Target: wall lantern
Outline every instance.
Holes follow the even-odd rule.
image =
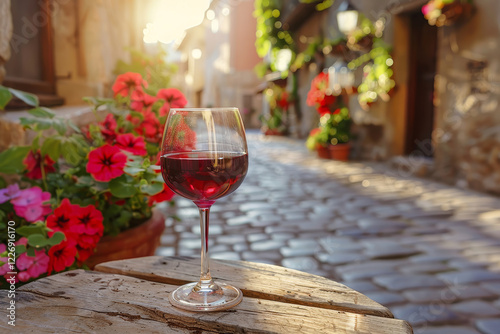
[[[346,34],[352,31],[357,27],[359,14],[357,10],[352,5],[349,1],[345,1],[339,6],[339,10],[337,13],[337,20],[339,29],[342,33]]]
[[[286,71],[289,67],[290,63],[292,59],[292,51],[289,49],[280,49],[277,53],[276,57],[275,66],[276,70],[280,72]]]

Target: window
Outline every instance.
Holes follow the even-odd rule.
[[[41,105],[50,106],[63,104],[64,100],[56,95],[53,41],[53,36],[51,20],[51,0],[24,0],[22,1],[11,1],[11,11],[13,23],[13,35],[10,43],[11,49],[11,57],[5,65],[6,76],[3,82],[5,86],[30,92],[38,95]],[[14,101],[10,108],[24,107],[21,101]]]

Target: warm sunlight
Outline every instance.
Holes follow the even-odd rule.
[[[188,0],[184,1],[168,0],[158,0],[150,5],[148,18],[148,22],[143,31],[144,35],[143,39],[145,43],[154,43],[158,42],[167,43],[171,42],[182,36],[185,30],[200,24],[203,20],[205,13],[210,3],[210,0]]]

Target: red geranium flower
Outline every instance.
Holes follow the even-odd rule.
[[[336,100],[335,95],[327,94],[328,84],[328,77],[329,79],[328,73],[324,72],[320,72],[312,81],[310,90],[308,93],[306,102],[308,106],[313,106],[322,107],[323,110],[331,104],[333,104]]]
[[[327,105],[321,105],[317,107],[317,110],[320,115],[320,116],[324,116],[323,115],[331,113],[330,107]]]
[[[62,201],[60,206],[54,210],[53,214],[48,216],[46,226],[52,230],[49,234],[59,231],[65,233],[72,230],[77,223],[74,216],[74,212],[76,208],[79,208],[79,206],[71,204],[69,200],[66,198],[62,200]]]
[[[42,157],[40,151],[34,153],[30,150],[28,154],[24,160],[23,159],[23,163],[28,171],[26,176],[32,179],[42,179],[42,169],[41,171]],[[56,163],[46,154],[43,161],[45,176],[46,174],[56,171],[52,164]]]
[[[314,136],[322,131],[321,128],[315,128],[311,130],[309,134],[309,136]]]
[[[196,141],[196,134],[185,122],[182,117],[175,127],[168,128],[166,137],[166,141],[173,151],[180,151],[191,150],[195,149]]]
[[[103,223],[103,214],[92,205],[87,205],[89,206],[83,207],[77,206],[73,213],[74,213],[76,223],[72,227],[72,231],[76,233],[90,235],[95,235],[102,236],[104,228]]]
[[[118,147],[107,144],[93,150],[89,154],[89,159],[85,170],[92,175],[95,180],[103,182],[107,182],[114,178],[121,176],[124,172],[124,168],[127,161],[127,157]]]
[[[94,248],[100,239],[102,237],[98,234],[92,234],[94,235],[87,234],[83,234],[79,236],[78,241],[78,247],[79,247],[83,249]]]
[[[128,72],[118,76],[115,82],[112,87],[113,93],[114,91],[114,96],[121,95],[124,97],[130,96],[131,91],[142,90],[142,86],[147,87],[147,83],[142,77],[139,73]]]
[[[135,155],[143,156],[147,154],[145,140],[141,137],[137,137],[129,133],[127,134],[118,135],[116,139],[117,146],[121,149],[130,152]]]
[[[110,143],[115,139],[116,135],[116,130],[117,124],[113,114],[110,113],[106,115],[105,119],[101,122],[97,123],[100,125],[100,130],[102,134],[106,141],[106,142]]]
[[[163,89],[160,89],[157,94],[157,98],[165,100],[165,104],[161,107],[160,111],[160,115],[163,116],[167,115],[171,107],[172,108],[182,108],[186,105],[188,101],[182,93],[182,92],[177,89],[173,88],[167,88]]]
[[[168,201],[172,199],[174,197],[175,193],[165,184],[163,184],[163,190],[159,193],[150,197],[148,203],[149,206],[151,206],[155,203],[160,203],[164,201]]]
[[[87,260],[90,256],[94,254],[95,251],[94,248],[81,248],[78,244],[76,247],[78,256],[77,254],[78,260],[81,264],[82,263]]]
[[[136,132],[141,135],[144,135],[146,139],[150,142],[160,142],[163,134],[163,127],[162,125],[154,113],[150,111],[146,111],[144,114],[144,118],[137,128],[135,128]]]
[[[132,109],[139,112],[148,110],[149,112],[150,110],[153,105],[157,100],[157,98],[139,90],[137,90],[132,93],[131,98],[131,109]]]
[[[283,91],[280,95],[277,101],[277,105],[283,109],[287,109],[289,105],[288,97],[289,98],[288,92],[284,91]]]
[[[74,241],[69,240],[65,240],[59,244],[51,247],[48,253],[49,256],[48,273],[49,274],[53,271],[59,272],[62,271],[74,263],[77,250]]]

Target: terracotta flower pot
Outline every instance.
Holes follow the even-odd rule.
[[[318,157],[324,159],[328,159],[330,158],[330,154],[328,148],[324,146],[320,145],[318,145],[317,149],[317,153]]]
[[[350,146],[349,142],[344,144],[330,145],[328,148],[330,158],[335,160],[344,161],[348,161],[350,152]]]
[[[103,262],[125,259],[148,256],[154,255],[157,247],[160,245],[160,239],[165,227],[165,219],[162,213],[158,210],[154,208],[152,217],[142,224],[131,229],[125,231],[116,236],[105,236],[97,243],[96,252],[84,262],[92,269],[96,265]]]

